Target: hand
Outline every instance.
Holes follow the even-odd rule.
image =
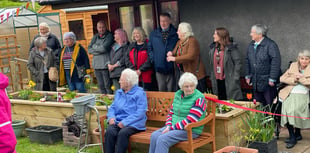
[[[115,123],[115,119],[113,118],[109,120],[109,125],[114,125]]]
[[[250,79],[246,79],[246,83],[251,86]]]
[[[137,75],[140,76],[141,75],[141,71],[140,70],[136,70]]]
[[[175,61],[175,57],[171,56],[168,56],[167,59],[168,62],[173,61]]]
[[[109,71],[113,71],[115,67],[115,65],[108,64],[108,69]]]
[[[167,57],[172,56],[172,52],[170,51],[167,52]]]
[[[118,127],[123,128],[124,128],[124,126],[122,122],[119,122],[118,125]]]
[[[170,127],[169,126],[166,126],[166,127],[162,132],[163,135],[165,133],[168,132]]]
[[[269,85],[272,86],[276,85],[273,83],[275,82],[270,81],[269,80]]]

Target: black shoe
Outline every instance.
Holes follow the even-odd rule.
[[[302,140],[302,136],[300,135],[301,136],[296,136],[296,140],[298,141]],[[285,141],[285,143],[289,143],[290,142],[290,138],[286,138]]]
[[[292,142],[294,143],[290,142],[286,144],[286,148],[288,149],[292,148],[296,145],[297,141],[296,142]]]

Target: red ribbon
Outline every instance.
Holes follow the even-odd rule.
[[[254,109],[253,109],[246,107],[245,107],[238,105],[227,102],[212,98],[208,97],[204,97],[208,100],[214,101],[214,102],[225,105],[241,109],[254,112],[262,113],[271,115],[280,116],[290,117],[304,119],[310,119],[309,117],[304,117],[292,116],[280,114],[270,113],[272,112],[266,112]]]

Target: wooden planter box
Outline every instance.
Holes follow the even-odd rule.
[[[10,99],[12,106],[12,114],[13,120],[25,120],[26,122],[26,127],[32,127],[40,125],[62,126],[62,122],[66,119],[65,118],[70,116],[74,113],[74,109],[72,104],[71,103],[49,102],[45,102],[33,101],[17,99]],[[98,127],[97,120],[95,111],[91,111],[91,122],[90,126],[89,133],[94,129]],[[100,116],[106,114],[107,111],[105,106],[96,106]],[[42,93],[54,94],[57,92],[49,92],[37,91],[35,92]],[[86,119],[88,119],[88,114],[87,112]],[[80,94],[80,93],[77,95],[86,95],[84,94]],[[16,94],[18,93],[14,93],[12,94]]]

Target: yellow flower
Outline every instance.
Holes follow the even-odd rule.
[[[115,90],[115,86],[113,84],[111,87],[112,92],[113,91]]]
[[[28,84],[29,87],[31,88],[36,86],[36,83],[34,81],[30,80]]]
[[[91,80],[90,78],[86,78],[85,81],[88,85],[89,84]]]

